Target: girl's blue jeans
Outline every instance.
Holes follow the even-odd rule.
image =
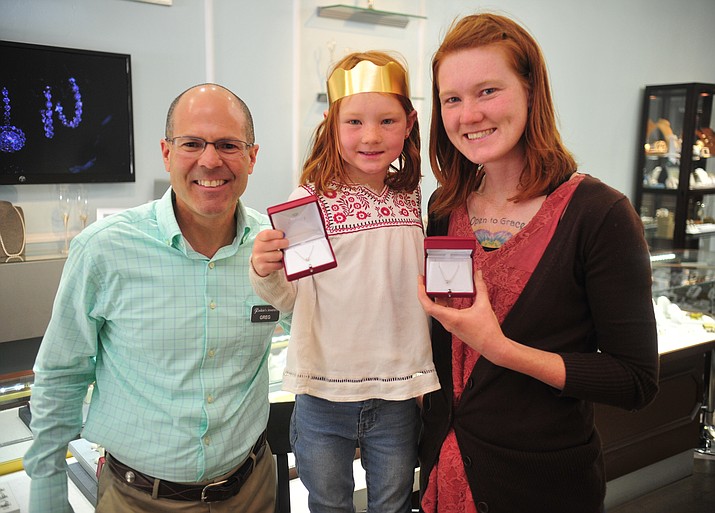
[[[291,444],[296,460],[298,475],[309,493],[308,504],[311,513],[351,513],[355,511],[353,500],[354,487],[353,464],[356,446],[360,447],[361,463],[366,472],[368,513],[410,513],[415,468],[417,464],[417,446],[420,427],[419,411],[415,400],[393,401],[374,399],[356,402],[334,402],[307,395],[297,395],[290,428]]]

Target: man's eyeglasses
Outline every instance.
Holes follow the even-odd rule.
[[[205,150],[207,145],[211,144],[220,155],[229,157],[233,157],[243,155],[247,149],[255,145],[236,139],[224,139],[216,141],[207,141],[201,138],[185,136],[177,136],[179,137],[167,138],[166,141],[174,145],[179,152],[196,156],[201,155]]]

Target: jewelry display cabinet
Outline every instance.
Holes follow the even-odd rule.
[[[675,248],[686,249],[704,249],[705,241],[715,233],[715,163],[715,134],[711,127],[715,84],[686,83],[682,84],[645,86],[642,113],[638,137],[635,208],[640,214],[645,226],[647,239],[651,250]]]

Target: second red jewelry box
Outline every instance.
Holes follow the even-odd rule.
[[[471,297],[475,295],[472,257],[476,247],[476,239],[464,237],[440,236],[426,237],[424,241],[425,259],[425,283],[427,294],[432,297]]]

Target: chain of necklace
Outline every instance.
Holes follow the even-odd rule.
[[[295,253],[309,265],[311,265],[310,259],[311,259],[312,254],[315,247],[312,243],[310,246],[309,244],[309,250],[306,255],[304,255],[299,251],[297,246],[293,249]]]
[[[7,257],[13,258],[20,257],[24,251],[25,247],[26,237],[26,229],[24,219],[17,207],[13,205],[12,207],[15,211],[20,219],[21,224],[22,228],[22,241],[21,246],[19,252],[15,253],[10,253],[6,248],[4,240],[2,236],[2,232],[0,230],[0,246]]]
[[[460,267],[459,263],[454,264],[452,272],[448,275],[442,265],[443,261],[438,263],[438,268],[443,279],[448,286],[456,276],[458,272]]]

